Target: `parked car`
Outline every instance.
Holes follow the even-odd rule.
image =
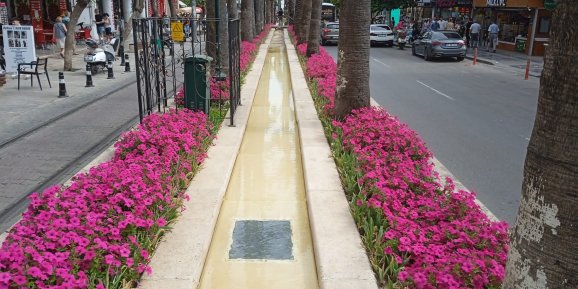
[[[325,45],[329,43],[333,43],[337,44],[338,43],[339,35],[339,23],[331,22],[322,25],[321,34],[321,45]]]
[[[374,24],[370,25],[370,41],[371,45],[375,45],[379,44],[389,46],[393,46],[394,37],[394,33],[393,32],[389,27],[389,26],[381,24]]]
[[[426,32],[415,41],[412,46],[412,55],[422,55],[427,62],[433,58],[452,57],[456,57],[458,61],[464,60],[466,53],[466,48],[465,43],[459,33],[452,31],[433,31],[429,32]]]

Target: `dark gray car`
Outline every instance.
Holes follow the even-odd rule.
[[[423,55],[424,59],[428,61],[434,58],[451,57],[456,57],[459,62],[465,59],[466,49],[465,43],[460,35],[454,31],[431,31],[425,33],[421,36],[413,43],[412,50],[413,55]]]
[[[321,45],[325,45],[329,43],[333,43],[337,44],[339,37],[339,23],[331,22],[323,24],[322,23],[321,32]]]

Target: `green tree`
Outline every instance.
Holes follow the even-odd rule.
[[[72,58],[75,42],[75,28],[78,22],[80,16],[89,3],[89,0],[77,0],[75,5],[70,15],[70,21],[68,24],[66,36],[65,41],[65,45],[64,60],[63,71],[72,71]]]
[[[337,83],[334,114],[337,119],[342,119],[349,114],[353,110],[370,105],[369,72],[369,60],[370,44],[369,33],[371,0],[342,0],[340,14],[340,26],[338,48],[338,62]]]
[[[516,221],[513,227],[503,289],[578,288],[578,93],[578,64],[575,47],[578,46],[578,30],[568,24],[578,19],[578,6],[574,0],[558,0],[556,8],[552,17],[549,45],[545,55],[543,72],[541,76],[537,111],[533,130],[527,151],[524,169],[521,200]]]

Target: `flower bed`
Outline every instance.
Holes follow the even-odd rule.
[[[327,134],[353,214],[380,286],[402,288],[499,288],[504,277],[504,269],[508,248],[507,224],[503,222],[491,222],[474,201],[474,193],[455,191],[451,178],[442,183],[432,164],[432,154],[414,131],[381,108],[366,108],[355,111],[342,122],[332,121],[331,114],[335,92],[336,64],[321,46],[319,54],[305,60],[304,48],[299,45],[297,51],[305,61],[306,75],[310,82],[315,101]]]
[[[0,250],[0,288],[124,288],[137,280],[143,272],[151,272],[148,263],[159,239],[180,211],[186,185],[205,157],[205,151],[213,137],[206,115],[185,110],[172,111],[168,113],[151,115],[145,118],[137,130],[125,133],[115,145],[115,152],[112,160],[91,168],[89,172],[75,176],[71,185],[67,187],[56,186],[30,196],[30,204],[22,219],[10,231]]]

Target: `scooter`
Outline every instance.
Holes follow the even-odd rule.
[[[84,60],[86,63],[91,65],[91,74],[95,75],[100,71],[104,71],[107,66],[107,62],[110,61],[114,62],[116,59],[115,54],[116,50],[116,46],[118,46],[118,42],[116,38],[112,38],[109,42],[105,43],[104,42],[101,48],[96,40],[90,39],[86,40],[86,44],[88,49],[84,57]]]

